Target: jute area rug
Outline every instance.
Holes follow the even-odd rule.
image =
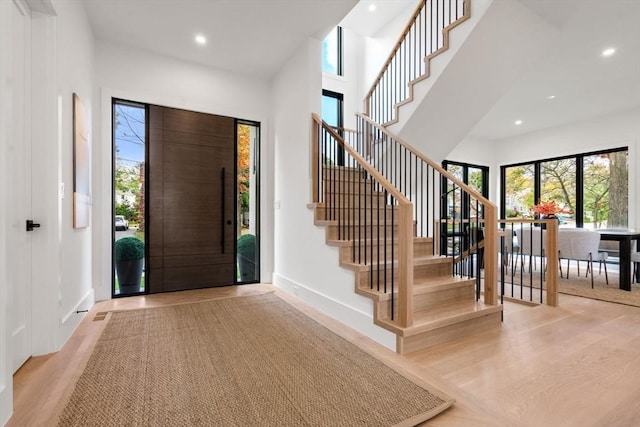
[[[452,406],[452,399],[424,384],[418,385],[305,315],[273,294],[265,294],[158,308],[113,313],[58,420],[58,426],[415,426]]]

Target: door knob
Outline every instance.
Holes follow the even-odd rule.
[[[26,220],[26,231],[32,231],[36,228],[40,228],[40,224],[38,223],[34,223],[34,221],[32,220]]]

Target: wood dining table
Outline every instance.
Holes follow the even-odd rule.
[[[631,291],[631,255],[632,247],[631,243],[633,240],[640,241],[640,231],[616,229],[614,230],[601,229],[596,231],[600,232],[601,240],[615,241],[619,242],[619,251],[620,263],[619,268],[620,272],[619,277],[619,286],[621,290]],[[640,283],[640,269],[637,270],[636,282]],[[640,249],[636,243],[636,250]]]

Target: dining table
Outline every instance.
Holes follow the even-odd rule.
[[[623,229],[599,229],[598,231],[602,240],[615,241],[619,242],[619,255],[620,259],[619,272],[619,288],[626,291],[631,291],[631,257],[632,247],[631,243],[634,239],[636,242],[640,241],[640,231]],[[640,283],[640,269],[637,270],[636,282]],[[637,242],[636,244],[636,250],[640,249]]]

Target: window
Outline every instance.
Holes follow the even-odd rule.
[[[144,266],[145,218],[145,198],[147,114],[146,105],[122,100],[113,100],[113,159],[114,163],[113,188],[113,223],[114,255],[115,259],[112,292],[112,296],[138,294],[146,291]],[[132,256],[130,263],[137,263],[135,268],[127,265],[120,267],[116,259]]]
[[[540,200],[556,202],[562,209],[558,216],[562,227],[580,227],[593,229],[608,228],[626,228],[628,224],[628,151],[626,147],[607,151],[580,154],[561,158],[538,160],[531,163],[503,166],[501,170],[501,189],[502,195],[501,208],[502,218],[532,217],[531,207]]]
[[[342,28],[338,26],[339,27],[334,28],[322,42],[322,66],[323,72],[340,76],[343,76],[343,41]]]
[[[236,283],[257,283],[260,279],[260,229],[259,225],[260,211],[260,160],[259,156],[260,152],[260,124],[257,122],[237,120],[236,150],[237,168],[237,188],[236,193],[237,215],[237,227],[236,231],[237,247],[237,262]]]
[[[343,94],[326,90],[322,90],[322,110],[321,112],[322,118],[328,125],[336,127],[339,134],[343,136]],[[337,146],[327,147],[327,152],[325,155],[328,157],[330,164],[344,165],[344,150],[341,146],[335,145]]]

